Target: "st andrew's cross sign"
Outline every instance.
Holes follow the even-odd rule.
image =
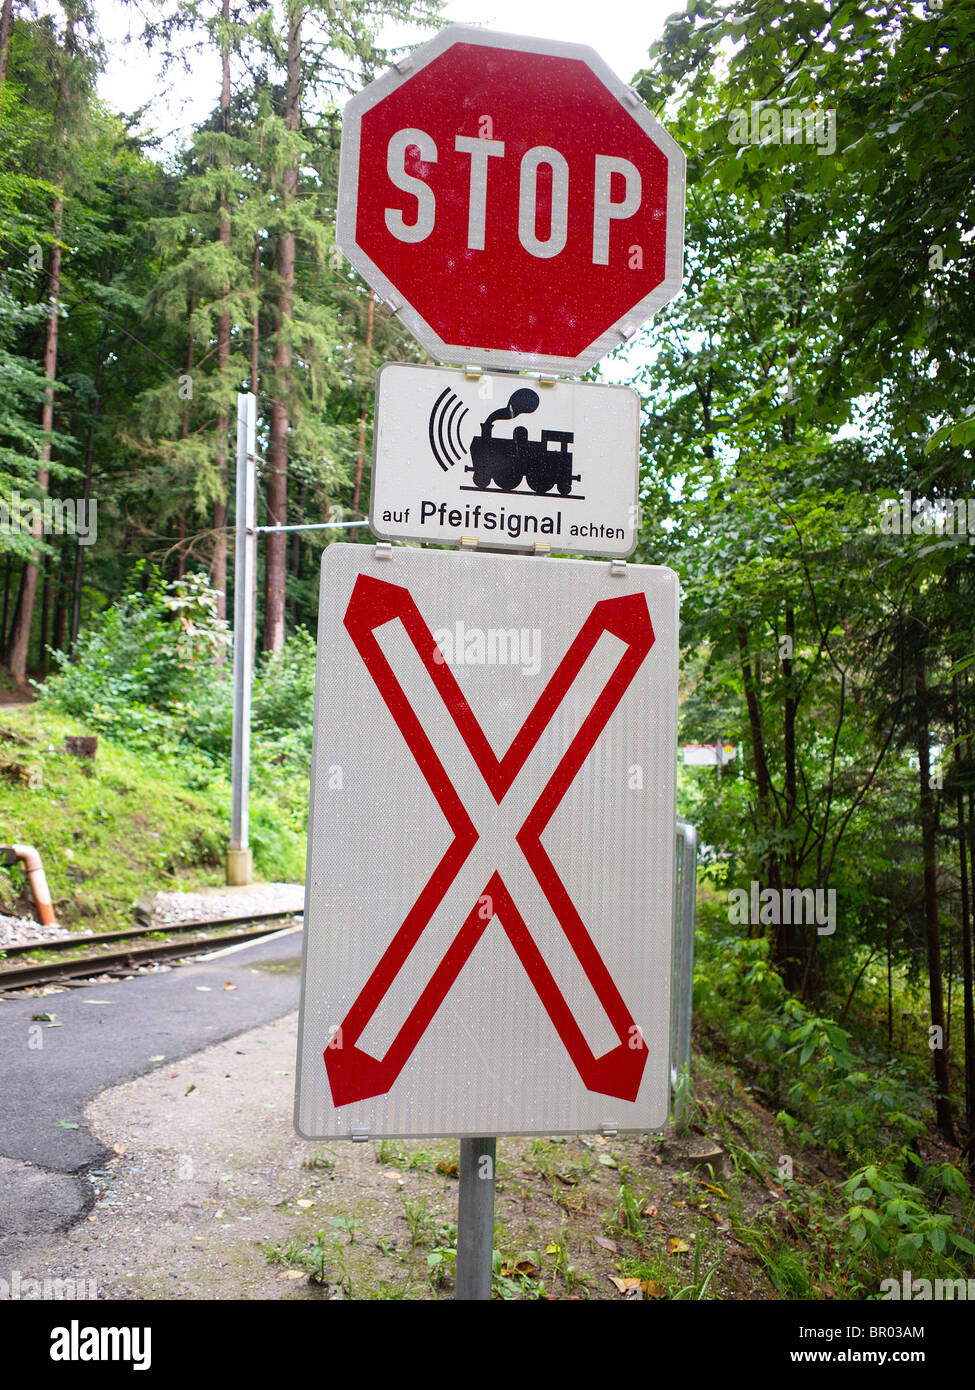
[[[304,1137],[563,1132],[656,1128],[668,1115],[676,721],[677,580],[670,570],[653,567],[336,544],[323,557],[296,1124]]]

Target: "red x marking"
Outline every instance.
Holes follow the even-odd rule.
[[[597,602],[502,759],[497,759],[407,588],[360,574],[343,622],[455,836],[323,1055],[336,1107],[389,1091],[492,918],[481,915],[481,904],[488,899],[588,1090],[632,1101],[637,1097],[648,1054],[642,1036],[541,842],[541,835],[652,646],[655,639],[644,594],[639,593]],[[625,650],[515,837],[621,1042],[601,1057],[595,1057],[496,868],[382,1059],[373,1057],[355,1045],[480,837],[375,636],[375,630],[398,617],[498,805],[501,803],[604,631],[624,642]]]

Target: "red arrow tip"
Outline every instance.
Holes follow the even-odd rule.
[[[327,1048],[323,1054],[329,1080],[333,1103],[337,1107],[386,1093],[395,1079],[390,1067],[356,1047]]]

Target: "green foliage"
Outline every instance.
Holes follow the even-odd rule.
[[[910,1067],[901,1059],[862,1052],[847,1030],[793,998],[769,963],[768,943],[761,939],[737,939],[721,929],[720,904],[709,903],[703,913],[710,929],[698,933],[695,969],[695,999],[700,1025],[720,1033],[755,1086],[783,1106],[776,1118],[799,1143],[825,1146],[857,1167],[842,1189],[847,1208],[837,1233],[856,1257],[856,1277],[864,1291],[873,1290],[890,1260],[911,1261],[915,1273],[959,1273],[958,1260],[975,1254],[971,1234],[974,1203],[965,1175],[951,1163],[925,1164],[911,1144],[927,1128],[919,1116],[929,1102]],[[814,1297],[813,1283],[799,1255],[776,1249],[760,1231],[745,1232],[741,1236],[755,1250],[775,1288],[787,1298]],[[762,1169],[745,1150],[731,1150],[736,1166],[746,1165],[762,1177]]]
[[[712,929],[698,932],[695,968],[695,1007],[704,1026],[718,1030],[755,1083],[782,1107],[778,1119],[802,1142],[828,1146],[844,1160],[898,1153],[924,1127],[916,1118],[927,1100],[907,1066],[899,1060],[859,1054],[848,1031],[790,995],[769,961],[769,943],[761,938],[741,939],[721,930],[719,904],[709,904],[704,914]]]
[[[135,751],[159,773],[205,800],[215,823],[206,832],[205,860],[214,866],[222,860],[230,814],[229,766],[232,696],[226,624],[216,616],[216,597],[205,576],[199,574],[168,583],[148,572],[145,588],[136,588],[98,615],[83,632],[73,660],[57,653],[58,672],[38,688],[42,710],[60,711]],[[307,778],[310,766],[311,684],[301,674],[313,670],[314,652],[308,641],[298,637],[294,656],[290,647],[260,668],[269,671],[266,725],[255,735],[250,812],[250,838],[257,872],[269,878],[299,880],[303,877],[307,806]],[[196,863],[200,849],[190,849],[181,862]],[[153,885],[150,878],[139,884],[135,897]],[[263,691],[258,677],[255,701],[260,709]]]
[[[843,1185],[843,1195],[849,1207],[841,1223],[850,1246],[862,1252],[877,1271],[887,1269],[891,1260],[909,1262],[914,1273],[957,1276],[966,1272],[958,1261],[975,1255],[975,1243],[961,1231],[970,1230],[975,1199],[963,1174],[951,1164],[924,1165],[918,1155],[904,1148],[898,1165],[869,1164],[857,1170]],[[908,1164],[921,1175],[916,1183],[905,1180],[902,1169]],[[947,1198],[948,1211],[932,1209]]]
[[[615,1223],[629,1235],[639,1239],[643,1234],[643,1226],[640,1201],[631,1185],[627,1180],[628,1170],[625,1169],[623,1179],[619,1186],[615,1216]]]
[[[94,728],[133,743],[163,735],[178,736],[192,716],[191,701],[230,644],[226,624],[216,617],[216,597],[202,573],[168,583],[149,573],[146,589],[135,589],[102,612],[85,629],[73,659],[63,652],[53,652],[59,674],[37,688],[42,698]]]
[[[281,651],[265,658],[257,670],[252,705],[252,726],[259,743],[271,738],[281,748],[287,748],[289,755],[310,765],[313,725],[316,652],[316,641],[305,629],[299,628],[290,635]]]
[[[785,1298],[807,1300],[816,1297],[815,1290],[808,1273],[805,1259],[801,1253],[788,1248],[774,1248],[759,1230],[744,1230],[740,1234],[744,1243],[754,1251],[774,1288]]]
[[[190,786],[182,759],[162,756],[142,746],[135,750],[101,735],[94,764],[64,755],[64,736],[92,731],[91,727],[66,717],[45,701],[7,716],[3,721],[29,743],[3,746],[39,772],[39,785],[32,790],[0,779],[0,821],[9,840],[34,844],[42,855],[58,918],[65,925],[103,931],[131,927],[133,903],[150,891],[182,888],[190,875],[195,885],[222,882],[229,810],[229,788],[225,799],[208,785]],[[0,895],[8,910],[29,905],[12,875],[0,869]],[[292,843],[281,862],[300,871],[304,846]]]
[[[135,589],[102,612],[86,628],[73,659],[56,652],[58,673],[37,687],[43,703],[83,721],[86,726],[167,763],[187,787],[206,794],[229,820],[232,689],[227,624],[216,617],[216,596],[203,574],[168,583],[150,574],[146,589]],[[259,663],[253,689],[250,838],[258,871],[272,877],[302,878],[313,717],[315,644],[303,630],[290,637],[283,650]]]
[[[703,1301],[706,1297],[708,1288],[713,1277],[720,1266],[720,1257],[712,1263],[706,1273],[701,1273],[706,1258],[707,1242],[705,1238],[704,1223],[701,1223],[695,1238],[693,1268],[691,1283],[683,1286],[672,1295],[674,1300],[693,1301]]]
[[[532,1250],[525,1250],[507,1258],[499,1249],[492,1252],[492,1291],[495,1297],[504,1300],[540,1298],[544,1293],[544,1284],[538,1279],[539,1254]]]

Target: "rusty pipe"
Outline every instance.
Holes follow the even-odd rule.
[[[50,893],[39,852],[31,845],[11,844],[1,847],[7,863],[17,860],[23,863],[27,875],[38,916],[41,925],[57,925]]]

